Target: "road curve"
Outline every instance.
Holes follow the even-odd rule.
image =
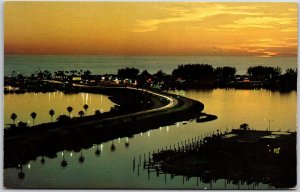
[[[148,93],[154,95],[167,99],[170,102],[166,105],[158,108],[141,111],[120,116],[109,118],[104,119],[106,120],[110,120],[118,118],[123,118],[127,116],[132,116],[146,114],[154,112],[161,111],[174,107],[178,104],[178,100],[175,98],[161,94],[148,90],[144,89],[140,89],[129,87],[105,87],[105,89],[130,89]],[[50,80],[43,80],[43,81],[51,83],[62,84],[64,83],[60,81]],[[81,87],[90,88],[92,87],[90,86],[79,84],[75,84],[74,82],[73,86],[77,87]],[[93,88],[104,88],[102,87],[92,86],[94,87]]]

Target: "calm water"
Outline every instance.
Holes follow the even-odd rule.
[[[30,74],[42,70],[48,70],[52,72],[60,70],[89,70],[95,74],[116,74],[118,69],[126,67],[134,67],[140,69],[140,71],[146,69],[151,73],[156,73],[159,69],[169,74],[180,64],[199,63],[204,63],[212,65],[214,67],[230,66],[234,67],[238,70],[237,74],[246,74],[247,68],[251,66],[259,65],[277,67],[277,66],[281,67],[283,73],[288,68],[297,68],[297,57],[273,57],[267,58],[259,57],[237,56],[28,56],[6,55],[4,58],[4,74],[7,75],[14,71],[19,72],[26,75],[26,73]]]
[[[133,169],[133,157],[138,164],[140,155],[143,162],[143,154],[153,151],[189,139],[214,131],[218,129],[225,130],[227,125],[227,129],[235,128],[244,122],[249,124],[251,128],[260,129],[265,130],[268,126],[268,119],[273,120],[271,123],[271,130],[296,130],[296,92],[292,92],[284,94],[265,90],[236,90],[217,89],[209,91],[193,91],[181,92],[187,97],[199,100],[205,104],[204,112],[218,115],[219,118],[215,121],[203,123],[189,122],[184,125],[181,121],[176,125],[162,127],[157,129],[135,135],[133,138],[122,138],[100,144],[101,153],[99,157],[95,155],[96,145],[92,148],[83,150],[83,155],[85,159],[84,163],[79,163],[78,159],[80,154],[73,151],[63,151],[69,166],[62,168],[60,165],[62,158],[62,152],[58,152],[58,158],[54,159],[50,159],[46,158],[46,164],[40,164],[41,156],[24,166],[23,170],[26,175],[22,181],[18,177],[19,170],[14,168],[4,169],[4,184],[6,187],[53,188],[164,188],[184,188],[188,189],[195,188],[203,188],[224,189],[225,185],[224,180],[219,180],[211,185],[207,183],[201,183],[197,186],[196,178],[191,178],[189,181],[183,180],[182,176],[177,176],[171,180],[170,175],[161,175],[157,177],[155,172],[148,175],[147,170],[143,171],[143,167]],[[47,103],[49,98],[38,95],[33,103]],[[34,97],[34,94],[29,97],[22,95],[16,95],[21,99],[23,104]],[[265,189],[272,188],[272,186],[260,183],[255,189]],[[239,189],[253,189],[253,185],[243,185]],[[227,184],[226,187],[232,189],[238,189],[238,185]],[[116,150],[112,153],[110,149],[112,142],[116,146]],[[38,105],[31,105],[32,110],[38,111]],[[20,113],[24,108],[16,108],[15,113]],[[6,107],[8,107],[7,98],[10,95],[5,95]],[[125,143],[128,139],[130,145],[126,148]],[[77,98],[79,103],[81,100],[80,93]],[[48,113],[45,113],[45,119],[49,119]],[[5,116],[9,115],[5,109]],[[62,96],[67,98],[72,96]]]
[[[82,93],[76,94],[66,95],[61,92],[53,92],[49,93],[36,93],[14,94],[8,94],[4,96],[4,109],[5,111],[4,124],[10,124],[14,122],[9,118],[12,113],[16,113],[18,117],[17,116],[16,122],[20,121],[27,122],[32,126],[32,119],[30,115],[32,112],[36,112],[37,116],[35,120],[35,125],[42,123],[50,122],[51,118],[49,114],[49,110],[52,109],[56,112],[55,113],[52,120],[56,120],[59,115],[64,114],[68,115],[67,107],[71,106],[73,109],[71,116],[79,116],[78,113],[81,110],[88,115],[93,115],[95,112],[95,110],[99,110],[103,112],[109,111],[114,104],[114,103],[109,100],[107,96],[88,93]],[[83,107],[86,103],[89,107],[86,113]]]

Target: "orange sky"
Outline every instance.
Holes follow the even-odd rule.
[[[152,3],[90,2],[5,2],[4,9],[4,28],[5,54],[88,54],[111,55],[250,55],[263,57],[278,56],[297,56],[297,27],[298,20],[297,3],[183,3]]]

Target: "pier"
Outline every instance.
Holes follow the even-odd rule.
[[[224,184],[249,185],[253,185],[253,189],[260,183],[268,184],[276,188],[293,188],[296,184],[296,132],[290,132],[267,131],[253,130],[248,130],[234,129],[229,132],[208,134],[204,137],[198,136],[178,143],[170,146],[166,146],[149,153],[147,158],[144,153],[143,169],[149,174],[154,173],[156,176],[170,174],[171,178],[177,176],[183,176],[183,181],[188,178],[194,178],[205,183],[213,183],[220,179],[224,180]],[[139,162],[138,166],[142,166]]]

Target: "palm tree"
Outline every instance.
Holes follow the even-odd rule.
[[[81,118],[82,117],[84,116],[84,112],[82,110],[78,112],[78,114]]]
[[[51,117],[51,122],[53,122],[53,116],[55,113],[53,109],[52,108],[49,112],[49,114]]]
[[[12,119],[14,124],[15,124],[15,119],[16,121],[17,115],[14,113],[12,113],[10,118]]]
[[[70,105],[68,108],[67,106],[67,110],[69,113],[69,118],[71,114],[71,113],[73,110],[73,109]]]
[[[83,107],[87,115],[87,110],[89,107],[86,103]]]
[[[36,118],[37,114],[34,112],[33,112],[29,115],[32,117],[33,121],[33,127],[34,125],[34,119]]]

